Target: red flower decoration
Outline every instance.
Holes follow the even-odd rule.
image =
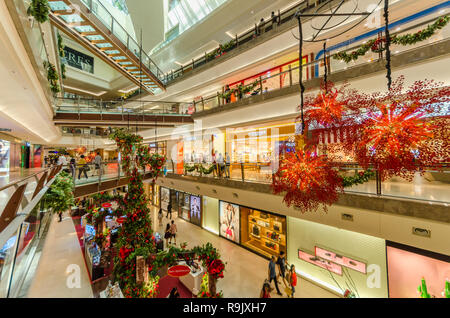
[[[373,94],[374,106],[362,121],[353,125],[357,127],[356,133],[346,140],[346,149],[354,151],[356,159],[365,169],[372,165],[378,169],[383,180],[395,176],[399,176],[411,181],[415,172],[423,173],[426,167],[449,161],[450,157],[449,138],[449,118],[434,117],[450,100],[450,89],[432,81],[416,81],[404,95],[403,90],[404,77],[400,77],[393,83],[391,91],[382,97],[378,94]]]
[[[302,212],[317,210],[320,204],[326,211],[326,205],[330,205],[337,201],[339,192],[343,191],[342,180],[324,156],[319,156],[309,151],[299,150],[295,153],[287,153],[280,161],[280,166],[273,179],[272,187],[275,194],[285,192],[284,201],[288,206],[293,205],[299,207]]]

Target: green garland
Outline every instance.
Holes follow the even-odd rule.
[[[435,21],[432,25],[429,25],[424,29],[412,34],[396,35],[391,37],[391,43],[405,46],[408,45],[413,45],[417,43],[425,40],[433,36],[436,31],[443,28],[448,24],[450,20],[449,16],[444,16]],[[361,46],[356,50],[350,53],[342,52],[338,52],[332,56],[336,60],[341,60],[347,63],[357,60],[361,56],[363,56],[370,50],[376,53],[386,50],[380,47],[381,42],[387,41],[383,38],[380,39],[371,39]]]
[[[55,94],[60,92],[59,82],[58,84],[59,77],[55,67],[52,63],[49,62],[47,63],[44,62],[44,66],[48,67],[47,68],[47,79],[48,79],[51,91]]]
[[[357,184],[362,184],[366,182],[371,178],[375,176],[375,172],[369,169],[363,172],[359,172],[359,173],[353,176],[342,176],[342,180],[344,188],[345,187],[350,187]]]
[[[47,0],[32,0],[30,6],[27,10],[27,14],[34,17],[39,23],[43,23],[47,21],[48,21],[49,17],[50,8]]]
[[[57,40],[58,46],[59,56],[64,58],[65,57],[65,53],[64,49],[65,47],[62,36],[61,36],[59,32],[57,34]]]
[[[206,168],[201,164],[195,164],[191,166],[187,164],[185,164],[184,167],[185,173],[196,171],[203,175],[208,175],[212,173],[215,169],[216,167],[213,163],[210,167]]]
[[[243,95],[242,96],[254,90],[255,88],[256,87],[260,85],[260,83],[258,79],[252,83],[248,85],[244,86],[240,85],[239,84],[236,88],[230,89],[230,91],[218,94],[220,95],[218,96],[224,99],[227,99],[231,97],[231,94],[239,95]]]

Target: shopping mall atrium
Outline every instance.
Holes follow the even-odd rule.
[[[450,298],[450,38],[450,1],[437,0],[1,0],[0,13],[0,298],[169,298],[274,298],[363,298]]]

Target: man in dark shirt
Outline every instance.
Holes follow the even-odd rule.
[[[269,283],[271,283],[273,279],[275,284],[275,285],[277,292],[278,295],[282,296],[282,294],[279,289],[276,274],[276,259],[273,255],[269,263],[269,271],[268,269]]]
[[[281,251],[276,263],[278,263],[277,264],[279,268],[279,273],[277,278],[281,277],[282,278],[285,285],[286,285],[285,278],[286,261],[285,256],[285,252],[283,251]]]

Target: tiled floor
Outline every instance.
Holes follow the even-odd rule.
[[[66,212],[61,223],[57,222],[58,217],[54,214],[49,230],[39,263],[36,270],[35,276],[28,291],[27,297],[32,298],[89,298],[93,297],[90,281],[85,264],[72,219]]]
[[[223,290],[225,297],[252,298],[259,297],[263,282],[267,275],[269,261],[229,241],[207,231],[180,218],[176,218],[176,214],[172,213],[178,229],[177,240],[178,244],[188,242],[188,248],[198,245],[202,245],[211,242],[219,251],[223,260],[227,263],[226,268],[225,277],[219,280],[217,286],[219,290]],[[298,298],[337,298],[337,296],[318,286],[303,279],[299,278],[295,296]],[[157,208],[152,207],[152,218],[153,230],[163,234],[165,225],[171,220],[164,217],[162,226],[160,227],[157,220]],[[279,297],[274,290],[272,294],[273,299]],[[285,287],[280,287],[282,293]],[[282,297],[286,297],[284,292]]]

